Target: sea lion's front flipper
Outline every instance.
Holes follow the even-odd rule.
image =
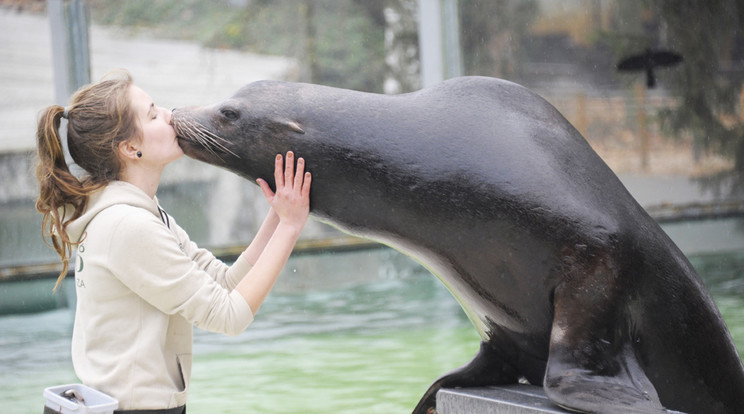
[[[518,379],[518,375],[512,364],[503,360],[500,354],[489,344],[481,342],[480,349],[473,359],[465,365],[442,376],[432,384],[423,396],[413,411],[413,414],[425,414],[434,412],[436,404],[436,393],[442,388],[483,386],[516,383]]]
[[[622,308],[613,298],[614,293],[611,289],[603,292],[592,291],[592,285],[578,290],[575,286],[568,289],[556,289],[554,300],[555,312],[550,341],[550,349],[544,384],[544,390],[551,401],[566,409],[578,412],[611,414],[632,413],[667,413],[661,403],[654,387],[644,372],[631,345],[630,334],[617,328],[618,324],[613,319],[622,317]]]

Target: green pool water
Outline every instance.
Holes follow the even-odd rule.
[[[196,330],[195,335],[195,353],[191,390],[188,402],[189,413],[408,413],[432,381],[442,374],[468,361],[478,349],[478,338],[469,322],[447,290],[421,267],[389,249],[377,249],[369,251],[341,254],[323,258],[311,257],[293,258],[279,284],[247,331],[235,338]],[[69,308],[42,313],[0,317],[0,397],[3,413],[14,414],[39,413],[43,404],[42,391],[47,386],[77,382],[68,356],[73,314]],[[691,260],[704,276],[735,338],[740,354],[744,352],[744,252],[737,251],[723,254],[691,256]]]

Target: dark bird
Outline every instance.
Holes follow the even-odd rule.
[[[645,53],[637,55],[630,56],[621,60],[617,65],[618,71],[636,71],[645,70],[647,77],[647,86],[650,90],[656,86],[656,79],[653,70],[657,67],[669,67],[677,64],[683,61],[682,56],[674,52],[661,50],[655,51],[650,49],[646,49]]]

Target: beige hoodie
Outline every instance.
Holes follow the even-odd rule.
[[[82,240],[77,249],[75,268],[77,303],[72,342],[72,359],[76,374],[83,383],[119,399],[119,409],[161,409],[185,405],[191,370],[193,326],[234,336],[243,331],[253,320],[252,311],[244,299],[234,288],[251,267],[242,255],[230,268],[207,251],[197,247],[171,217],[158,207],[158,203],[134,185],[116,180],[91,196],[85,213],[67,227],[72,241]]]

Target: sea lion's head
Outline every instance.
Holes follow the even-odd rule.
[[[275,155],[297,149],[296,137],[305,133],[299,122],[293,120],[282,96],[286,94],[280,83],[263,81],[250,84],[240,89],[230,98],[208,106],[178,108],[173,111],[172,120],[181,147],[188,156],[229,170],[251,179],[271,175],[272,160]]]

